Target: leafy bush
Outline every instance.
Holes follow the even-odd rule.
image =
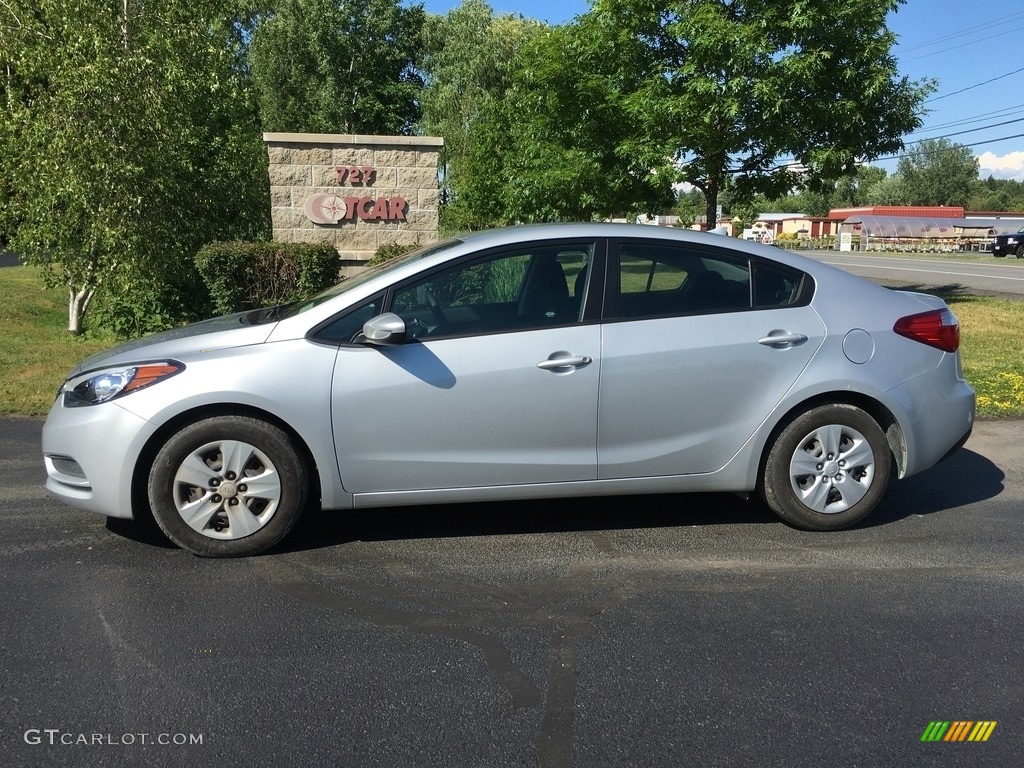
[[[379,247],[372,258],[366,261],[365,266],[371,267],[385,262],[409,252],[420,246],[413,244],[391,244]]]
[[[299,299],[322,291],[339,280],[340,258],[334,247],[326,243],[316,244],[269,242],[250,242],[234,241],[213,243],[201,248],[195,258],[195,263],[207,286],[216,311],[222,314],[275,305]]]
[[[95,293],[87,322],[89,332],[108,331],[122,339],[133,338],[183,325],[210,317],[214,313],[209,293],[194,265],[183,259],[179,264],[166,268],[158,275],[131,264],[124,264],[114,273],[105,278]]]

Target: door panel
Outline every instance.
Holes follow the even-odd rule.
[[[600,362],[600,326],[574,326],[410,343],[393,348],[340,347],[333,386],[333,425],[341,475],[346,491],[353,493],[466,487],[595,479],[596,471],[597,398]],[[559,351],[592,359],[575,367],[543,369],[537,366]]]
[[[611,478],[711,472],[722,468],[753,433],[796,380],[823,341],[824,325],[809,306],[612,323],[605,326],[599,418],[599,478]],[[808,337],[806,341],[788,346],[768,346],[758,341],[780,329]]]

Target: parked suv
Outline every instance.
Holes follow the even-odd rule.
[[[1004,257],[1015,256],[1019,259],[1024,258],[1024,226],[1016,234],[1002,234],[996,236],[992,248],[992,252],[995,257]]]

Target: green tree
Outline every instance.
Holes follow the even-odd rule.
[[[845,208],[860,207],[868,205],[867,196],[868,191],[875,185],[885,180],[888,174],[884,168],[868,165],[859,165],[856,170],[855,174],[842,177],[836,182],[832,191],[828,196],[829,208]],[[819,215],[826,215],[826,211]]]
[[[774,197],[800,184],[813,188],[854,171],[858,162],[900,149],[902,136],[920,126],[920,106],[933,85],[900,77],[891,49],[896,39],[885,23],[887,14],[896,10],[903,0],[850,0],[839,5],[821,0],[676,0],[658,3],[647,0],[596,0],[592,10],[576,23],[591,35],[591,45],[602,53],[604,64],[596,71],[607,84],[594,90],[625,113],[632,134],[620,144],[617,157],[694,184],[705,193],[709,216],[713,216],[720,191],[730,183],[740,199],[761,193]],[[587,81],[592,70],[576,65],[574,75]]]
[[[887,173],[883,168],[867,165],[857,166],[855,174],[842,176],[833,183],[821,182],[816,189],[804,189],[770,201],[766,210],[782,212],[800,212],[810,216],[826,216],[831,209],[859,207],[869,204],[868,195],[875,186],[886,179]]]
[[[1024,183],[1010,179],[997,179],[990,176],[983,180],[978,180],[974,186],[971,198],[968,203],[969,210],[976,211],[990,211],[1003,212],[1024,210]]]
[[[698,189],[694,188],[687,192],[681,192],[678,196],[674,212],[679,218],[678,225],[685,228],[692,227],[706,212],[706,203],[703,193]],[[708,228],[713,228],[717,222],[707,221]]]
[[[494,222],[581,220],[624,214],[658,213],[671,209],[675,202],[670,175],[654,172],[647,160],[625,150],[635,128],[624,108],[615,72],[634,70],[609,56],[593,18],[584,17],[565,27],[539,27],[525,37],[513,63],[511,81],[501,101],[493,103],[480,121],[470,156],[471,180],[462,193],[467,205]]]
[[[44,266],[47,283],[68,287],[68,330],[77,334],[95,295],[105,295],[107,310],[120,318],[119,329],[125,333],[152,330],[195,315],[206,305],[201,290],[197,290],[191,258],[200,245],[216,238],[263,236],[268,230],[269,193],[264,149],[256,128],[254,108],[246,95],[238,53],[237,9],[228,2],[122,0],[114,6],[102,0],[7,0],[0,8],[0,90],[6,103],[0,113],[0,160],[10,200],[5,212],[13,247],[26,261]]]
[[[478,226],[478,213],[467,208],[462,193],[470,183],[470,166],[475,142],[484,134],[482,123],[511,84],[511,70],[517,51],[526,37],[538,27],[538,23],[518,16],[506,15],[496,16],[486,0],[465,0],[444,16],[428,15],[424,31],[425,51],[422,67],[426,77],[426,86],[422,96],[420,129],[423,134],[443,136],[445,143],[441,152],[442,206],[443,225],[450,230],[470,229]]]
[[[276,0],[271,11],[257,26],[250,45],[249,59],[256,88],[263,127],[267,131],[366,134],[409,134],[419,116],[419,99],[424,81],[416,68],[422,45],[422,33],[425,16],[421,5],[404,6],[397,0]]]
[[[970,147],[951,142],[947,139],[927,139],[919,142],[899,160],[898,171],[905,185],[907,205],[962,206],[967,204],[978,180],[979,165]]]

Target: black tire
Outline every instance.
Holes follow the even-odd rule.
[[[1017,259],[1024,259],[1024,245],[1018,247],[1015,254]]]
[[[793,419],[778,436],[768,455],[762,479],[761,491],[764,501],[783,521],[802,530],[829,531],[845,528],[861,520],[875,508],[884,494],[892,473],[893,459],[885,434],[872,417],[859,408],[844,404],[830,404],[811,409]]]
[[[305,506],[308,472],[286,433],[272,425],[254,418],[227,416],[202,420],[185,427],[170,438],[157,454],[149,475],[148,494],[155,519],[166,535],[180,547],[202,557],[237,557],[257,554],[280,542],[296,524]]]

